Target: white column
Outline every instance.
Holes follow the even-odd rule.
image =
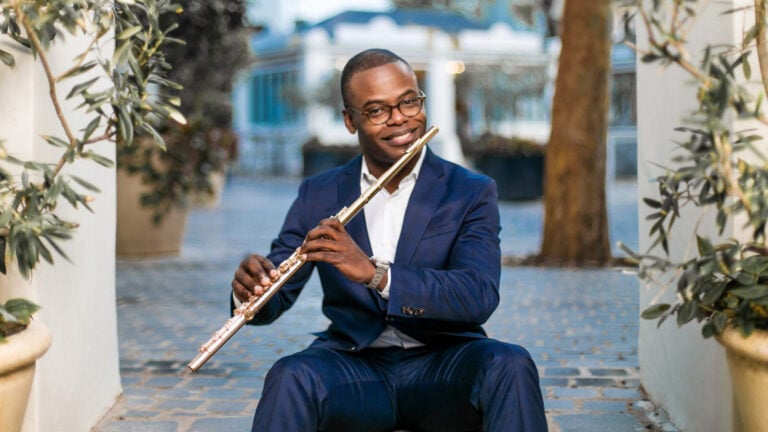
[[[453,73],[448,68],[448,63],[453,60],[451,56],[451,42],[448,36],[440,33],[435,33],[432,40],[434,50],[430,58],[426,79],[427,113],[429,124],[439,127],[440,131],[429,145],[440,156],[455,163],[466,166],[466,161],[464,157],[459,139],[456,133],[456,90]]]
[[[51,329],[53,341],[50,350],[38,361],[35,382],[23,428],[23,432],[70,431],[88,431],[111,406],[121,391],[117,338],[115,296],[115,170],[103,167],[91,162],[78,163],[65,169],[84,178],[101,189],[92,205],[93,214],[84,209],[74,210],[62,197],[58,206],[61,218],[81,224],[74,238],[61,244],[72,262],[55,255],[55,266],[42,263],[28,282],[15,273],[0,279],[0,301],[15,297],[26,297],[43,306],[37,317]],[[39,61],[34,62],[29,54],[20,50],[13,50],[17,64],[12,70],[0,63],[0,137],[11,154],[27,160],[54,161],[59,153],[40,138],[41,134],[60,134],[61,130],[48,97],[48,85]],[[83,51],[89,41],[68,36],[64,42],[60,40],[53,44],[49,59],[56,74],[71,66],[73,56]],[[84,129],[88,118],[80,111],[74,112],[74,100],[65,102],[64,112],[75,131]],[[115,152],[114,145],[105,142],[94,147],[95,151],[114,160]],[[64,99],[75,79],[59,84],[60,100]],[[103,53],[108,59],[112,53]],[[5,49],[12,45],[3,44]]]
[[[649,392],[652,399],[666,409],[675,424],[685,431],[717,432],[731,429],[731,390],[723,350],[714,339],[703,339],[698,325],[691,323],[679,328],[672,318],[657,328],[657,321],[641,320],[639,332],[639,362],[642,386]],[[647,236],[652,223],[644,218],[653,211],[642,202],[642,197],[658,197],[657,184],[651,180],[664,173],[657,163],[663,166],[671,163],[671,156],[677,152],[675,141],[686,140],[688,135],[672,131],[697,107],[694,87],[690,83],[692,78],[673,65],[665,67],[637,61],[638,119],[638,182],[640,251],[645,252],[653,240]],[[751,19],[751,8],[731,14],[723,14],[728,10],[739,10],[741,1],[727,0],[722,2],[701,2],[708,6],[697,13],[694,26],[688,34],[690,62],[699,65],[705,44],[726,44],[740,46],[743,33]],[[692,233],[697,223],[704,227],[712,226],[713,211],[699,223],[700,211],[694,208],[687,208],[671,236],[670,255],[677,260],[690,256],[696,249]],[[640,283],[640,309],[646,309],[659,293],[658,287]],[[675,287],[671,285],[661,297],[661,301],[674,301]],[[738,236],[739,228],[732,225],[725,230],[724,237]],[[638,42],[648,40],[643,27],[638,23]],[[754,125],[738,125],[743,130]],[[710,228],[711,235],[715,236],[716,230]]]

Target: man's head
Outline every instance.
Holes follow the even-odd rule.
[[[405,60],[390,51],[379,49],[369,49],[358,54],[351,58],[342,72],[341,83],[342,96],[345,106],[343,113],[345,124],[350,133],[357,133],[360,145],[369,167],[374,175],[378,175],[401,156],[406,148],[425,133],[426,115],[423,107],[425,98],[419,87],[415,72]]]
[[[363,51],[350,58],[342,71],[341,80],[341,89],[342,99],[345,106],[349,105],[350,90],[349,85],[350,78],[357,73],[376,67],[391,63],[400,63],[413,72],[409,64],[399,56],[388,50],[375,48]]]

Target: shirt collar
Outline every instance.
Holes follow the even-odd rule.
[[[426,153],[426,147],[424,147],[421,152],[411,172],[401,180],[401,182],[408,181],[416,181],[424,160]],[[376,177],[373,176],[369,171],[365,157],[362,157],[361,180],[365,182],[366,184],[371,185],[376,181]]]

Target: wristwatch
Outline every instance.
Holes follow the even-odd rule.
[[[375,266],[376,267],[374,277],[368,282],[364,284],[366,288],[372,289],[376,289],[384,276],[387,272],[390,266],[390,262],[384,259],[373,256],[370,259]]]

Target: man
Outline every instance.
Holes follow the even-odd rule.
[[[273,268],[297,250],[308,261],[250,323],[269,324],[292,305],[316,266],[324,292],[323,311],[332,323],[306,350],[280,359],[269,372],[254,419],[253,431],[389,431],[400,429],[447,432],[471,430],[537,432],[547,429],[537,370],[529,354],[521,347],[487,338],[481,326],[498,305],[500,272],[499,221],[495,184],[491,180],[443,160],[426,148],[415,158],[345,226],[329,216],[352,202],[404,153],[405,149],[424,134],[427,120],[423,107],[426,96],[420,91],[415,73],[407,62],[390,51],[371,48],[351,58],[341,77],[344,122],[350,133],[357,133],[363,155],[343,166],[304,181],[268,257],[253,255],[242,262],[232,283],[235,305],[261,293],[277,275]]]

